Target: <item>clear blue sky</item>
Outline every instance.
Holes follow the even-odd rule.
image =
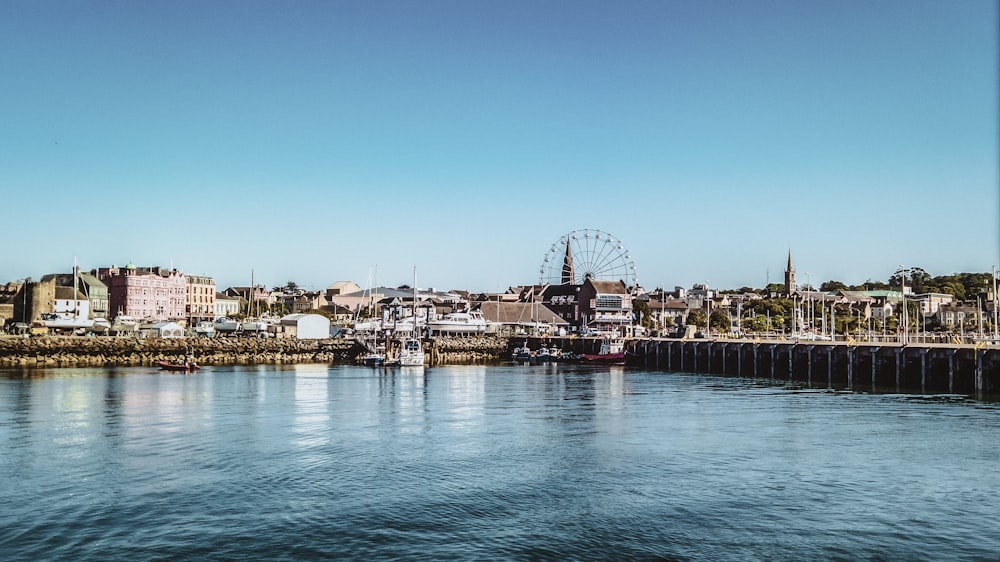
[[[490,291],[538,281],[539,266],[550,245],[568,231],[589,228],[613,233],[630,249],[642,285],[737,287],[780,281],[790,248],[801,282],[886,280],[900,264],[922,267],[933,275],[988,270],[999,262],[997,2],[992,0],[896,1],[390,1],[6,1],[0,7],[0,188],[3,199],[0,282],[70,269],[75,256],[84,269],[114,264],[171,265],[191,274],[213,275],[220,287],[256,282],[322,288],[340,279],[364,283],[375,265],[382,285],[410,283],[416,266],[419,286]]]

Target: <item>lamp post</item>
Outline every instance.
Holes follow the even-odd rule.
[[[900,265],[896,272],[900,276],[901,284],[902,327],[902,331],[900,337],[900,341],[905,345],[908,341],[908,313],[906,305],[905,292],[905,282],[906,274],[910,272],[910,268],[906,268],[902,265]]]
[[[706,338],[710,338],[710,334],[711,326],[710,328],[711,310],[711,300],[710,296],[708,280],[706,280],[705,289],[706,315],[706,333],[705,331]]]
[[[812,308],[812,296],[811,294],[813,290],[811,283],[811,278],[809,272],[805,272],[807,279],[807,284],[808,290],[807,295],[807,311],[806,318],[808,321],[808,325],[811,331],[813,330],[814,318],[814,314]]]

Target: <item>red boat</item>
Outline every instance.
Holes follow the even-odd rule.
[[[618,338],[607,338],[602,341],[600,349],[598,354],[584,354],[580,356],[580,360],[585,363],[594,363],[618,365],[624,365],[626,362],[626,356],[624,350],[624,339]]]
[[[180,363],[164,361],[160,361],[157,363],[162,370],[185,372],[191,372],[196,371],[201,368],[197,364],[192,362],[188,363]]]

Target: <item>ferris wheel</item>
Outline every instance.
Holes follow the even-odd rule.
[[[623,281],[628,288],[637,285],[636,267],[628,250],[620,240],[605,232],[593,229],[585,229],[568,232],[551,245],[540,267],[540,284],[581,284],[587,279],[610,281]]]

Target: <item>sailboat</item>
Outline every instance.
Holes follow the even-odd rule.
[[[360,359],[365,366],[381,366],[385,364],[384,342],[382,348],[379,347],[378,338],[382,328],[381,317],[379,318],[377,327],[373,325],[373,329],[374,339],[370,346],[367,341],[362,340],[362,342],[369,351]],[[367,293],[369,298],[373,301],[371,292],[372,288],[372,274],[370,269],[369,274]],[[360,319],[361,306],[359,304],[358,311],[358,319]]]
[[[412,337],[405,339],[399,353],[398,362],[399,366],[422,367],[425,363],[425,353],[423,350],[416,320],[417,286],[416,288],[416,271],[414,266],[413,301],[413,311],[414,329]]]

